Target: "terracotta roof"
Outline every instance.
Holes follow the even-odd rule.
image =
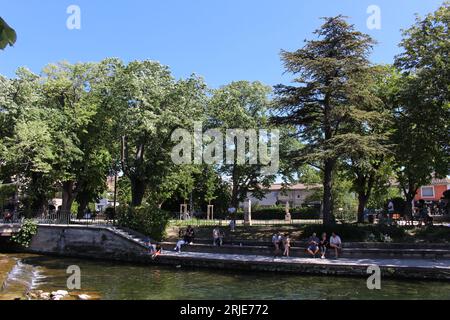
[[[431,185],[445,185],[450,184],[450,178],[446,178],[440,179],[434,178],[431,183]]]

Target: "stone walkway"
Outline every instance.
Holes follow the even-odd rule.
[[[164,251],[162,256],[177,257],[184,259],[203,260],[230,261],[254,263],[290,264],[309,265],[334,266],[352,266],[367,267],[372,265],[376,265],[380,267],[393,268],[413,268],[436,269],[450,272],[450,260],[416,259],[352,259],[348,258],[332,259],[285,257],[272,257],[257,255],[227,254],[191,252],[184,252],[178,253],[176,252]]]

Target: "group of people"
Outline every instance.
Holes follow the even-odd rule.
[[[342,250],[342,239],[333,231],[330,237],[324,232],[319,239],[316,233],[314,233],[308,238],[306,246],[306,252],[314,258],[319,255],[323,259],[325,259],[328,250],[332,250],[336,259],[338,258]],[[280,256],[280,255],[288,257],[290,256],[290,250],[292,241],[288,233],[277,232],[272,237],[272,243],[274,247],[274,252],[275,256]],[[195,232],[193,226],[189,226],[185,229],[179,229],[179,239],[173,251],[181,252],[182,247],[186,245],[192,245],[195,237]],[[212,231],[212,235],[213,245],[219,247],[223,245],[223,240],[226,234],[217,226],[215,226]],[[151,253],[157,255],[161,253],[161,248],[150,244],[149,249]]]
[[[180,229],[179,232],[179,236],[180,240],[177,243],[175,249],[174,247],[174,251],[181,252],[182,246],[186,245],[193,244],[193,243],[195,236],[195,231],[193,227],[189,225],[186,230]]]
[[[291,240],[288,233],[283,234],[281,233],[277,233],[272,236],[272,242],[274,246],[275,252],[274,251],[275,256],[279,256],[281,252],[283,256],[289,257],[291,244]]]
[[[417,208],[417,214],[419,221],[419,226],[433,225],[433,219],[430,215],[429,209],[426,203],[422,198],[420,201],[419,199],[419,204]]]
[[[315,258],[320,254],[321,259],[325,259],[328,248],[329,249],[334,250],[336,260],[342,250],[342,241],[340,237],[333,232],[330,238],[328,240],[327,234],[323,233],[320,240],[314,232],[311,237],[307,240],[306,252],[310,255]],[[290,253],[291,241],[289,234],[285,233],[283,234],[278,232],[272,236],[272,243],[274,247],[274,255],[278,256],[282,254],[284,256],[289,257]]]
[[[336,260],[339,256],[339,254],[342,250],[342,241],[340,237],[333,232],[328,241],[327,233],[322,233],[320,240],[314,232],[311,237],[308,239],[306,252],[307,251],[314,259],[319,253],[321,257],[324,260],[328,249],[334,250]]]
[[[217,226],[215,226],[212,233],[213,237],[213,245],[215,246],[219,246],[219,247],[223,245],[223,238],[225,237],[225,233],[221,231],[221,229]]]

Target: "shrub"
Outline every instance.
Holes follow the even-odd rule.
[[[421,240],[423,240],[427,242],[435,243],[450,242],[450,228],[446,227],[434,226],[427,226],[429,227],[421,228],[415,232],[415,238]]]
[[[252,208],[252,219],[259,220],[284,220],[285,216],[285,207],[283,206],[263,207],[255,205]],[[290,211],[292,219],[320,219],[320,208],[310,207],[305,207],[303,208],[291,208]],[[214,211],[214,219],[229,219],[231,215],[227,212]],[[244,210],[240,207],[235,214],[235,218],[239,220],[244,219]],[[195,217],[199,219],[206,219],[206,213],[202,212],[201,214],[196,214]],[[177,219],[179,215],[177,212],[172,215],[173,218]]]
[[[394,206],[395,212],[399,213],[400,215],[404,216],[406,207],[406,201],[402,198],[400,197],[399,197],[392,199],[392,201]]]
[[[342,238],[342,241],[361,241],[365,239],[366,231],[361,227],[356,227],[352,225],[344,224],[337,224],[333,226],[327,225],[309,225],[305,226],[304,231],[304,235],[307,237],[311,236],[311,234],[315,232],[319,238],[323,232],[326,232],[329,237],[333,231]]]
[[[106,208],[104,212],[105,216],[109,219],[115,219],[114,214],[114,209],[113,207],[109,207],[107,208]]]
[[[25,219],[18,233],[12,236],[11,240],[16,243],[22,246],[27,247],[30,245],[33,237],[37,232],[38,227],[37,226],[36,222],[30,219]]]
[[[343,241],[356,241],[358,242],[370,240],[374,240],[381,241],[385,235],[386,235],[395,240],[401,240],[407,235],[403,228],[397,226],[375,225],[342,224],[341,224],[337,224],[333,226],[325,225],[308,225],[304,227],[304,233],[307,238],[314,232],[319,236],[325,231],[329,237],[333,231],[340,236]]]
[[[388,225],[381,224],[377,225],[366,226],[369,230],[367,231],[371,232],[380,239],[382,235],[387,235],[394,239],[399,240],[401,240],[405,238],[406,234],[405,228],[393,225]]]
[[[165,235],[167,225],[168,225],[170,217],[167,212],[155,207],[149,205],[138,207],[124,206],[117,207],[118,221],[119,226],[129,228],[145,235],[157,241],[161,241]]]

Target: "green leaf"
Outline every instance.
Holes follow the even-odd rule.
[[[15,30],[13,29],[0,17],[0,49],[4,49],[7,45],[13,46],[17,39],[17,36]]]

